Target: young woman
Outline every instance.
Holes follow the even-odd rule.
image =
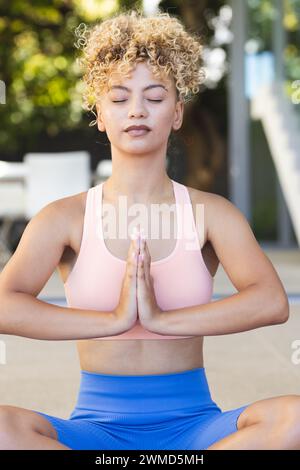
[[[201,45],[197,38],[185,31],[179,20],[163,12],[147,18],[135,11],[120,14],[95,26],[90,32],[83,54],[86,87],[85,96],[87,107],[97,108],[96,122],[100,131],[106,131],[111,144],[113,170],[110,178],[85,192],[55,201],[46,206],[28,223],[17,249],[0,275],[0,325],[2,333],[47,340],[77,340],[81,369],[81,380],[77,403],[68,420],[40,412],[4,405],[0,407],[0,449],[300,449],[300,396],[292,395],[269,398],[224,412],[212,399],[207,381],[203,359],[203,336],[241,332],[287,321],[289,310],[286,294],[274,268],[259,246],[243,214],[224,197],[185,186],[169,178],[166,173],[166,153],[169,134],[182,125],[185,100],[195,92],[201,81]],[[35,298],[58,265],[66,292],[68,308],[48,304]],[[238,292],[227,298],[211,302],[213,278],[220,261]],[[152,228],[160,228],[150,211],[156,206],[175,207],[168,237],[152,235]],[[108,208],[107,225],[116,230],[116,221],[125,214],[125,238],[115,233],[105,236],[104,203]],[[133,217],[136,207],[141,207],[146,218],[138,219]],[[199,207],[204,208],[205,224],[197,216]],[[141,237],[135,237],[133,231],[136,226],[141,227]],[[121,203],[121,195],[126,200],[128,212]]]

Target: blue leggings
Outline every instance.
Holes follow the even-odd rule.
[[[222,411],[212,399],[206,376],[205,368],[197,368],[176,373],[149,375],[118,375],[100,374],[81,370],[81,379],[76,406],[67,420],[40,412],[36,412],[47,419],[54,427],[58,436],[58,441],[73,450],[169,450],[181,449],[204,450],[212,444],[237,430],[237,419],[247,405],[228,411]]]

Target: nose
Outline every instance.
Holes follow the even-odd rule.
[[[143,100],[143,98],[140,98],[136,97],[138,98],[134,98],[130,101],[129,112],[129,116],[145,116],[147,113]]]

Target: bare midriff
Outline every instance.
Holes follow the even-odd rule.
[[[141,339],[129,340],[106,340],[102,341],[84,340],[77,341],[77,348],[80,360],[81,369],[97,373],[125,375],[135,375],[160,374],[178,372],[203,366],[203,337],[157,340],[145,340]]]

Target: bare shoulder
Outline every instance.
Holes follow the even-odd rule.
[[[225,197],[217,194],[194,190],[192,191],[195,203],[203,203],[204,207],[206,230],[207,237],[217,257],[235,288],[239,291],[251,285],[270,285],[274,291],[274,298],[284,299],[285,295],[284,289],[276,271],[267,255],[263,251],[253,232],[250,224],[243,212],[233,203]]]
[[[205,240],[213,240],[213,231],[220,228],[220,224],[224,223],[225,218],[230,220],[234,219],[238,223],[238,219],[243,219],[244,217],[242,213],[232,202],[222,195],[189,187],[187,187],[188,189],[195,214],[197,205],[202,205],[203,209],[205,229],[206,236]]]
[[[59,207],[61,204],[62,210],[69,223],[70,245],[71,247],[74,243],[75,240],[75,245],[77,246],[78,235],[81,239],[81,234],[83,226],[84,216],[86,204],[87,191],[85,191],[56,201]]]
[[[251,238],[255,242],[255,238],[249,223],[245,215],[237,206],[224,196],[210,192],[199,191],[196,197],[196,202],[204,204],[205,222],[207,226],[207,235],[209,240],[213,243],[216,241],[216,237],[225,230],[232,235],[232,231],[240,231],[240,235],[244,234]]]
[[[63,198],[50,202],[39,210],[30,220],[26,226],[18,245],[15,251],[1,272],[0,279],[0,290],[29,293],[36,296],[41,290],[59,263],[65,250],[74,243],[74,235],[80,219],[84,195],[82,193],[69,197]]]
[[[214,200],[214,196],[219,197],[218,195],[213,193],[201,190],[196,189],[188,186],[186,186],[189,192],[190,197],[192,202],[195,203],[202,203],[213,204]]]
[[[87,191],[85,191],[57,201],[57,205],[62,207],[62,213],[66,218],[67,222],[68,242],[65,246],[60,258],[57,268],[63,282],[66,280],[74,264],[79,253],[82,239],[85,209],[86,207]]]
[[[65,215],[69,214],[73,219],[76,215],[81,214],[84,212],[87,193],[87,191],[83,191],[85,192],[76,193],[76,194],[59,199],[52,203],[57,204],[58,208],[60,206],[65,213]]]
[[[83,220],[87,191],[55,200],[46,206],[40,212],[44,212],[46,218],[47,214],[51,220],[60,230],[65,231],[65,237],[71,247],[73,245],[74,237],[78,236]]]

